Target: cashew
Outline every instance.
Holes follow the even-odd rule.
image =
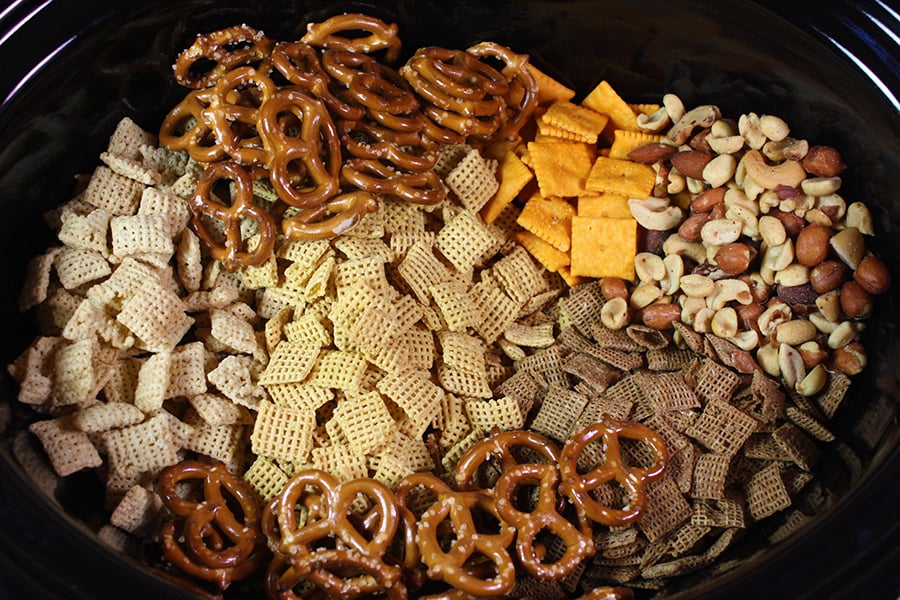
[[[857,201],[850,204],[846,210],[846,226],[857,229],[861,233],[865,235],[874,235],[874,227],[871,212],[865,203]]]
[[[731,219],[713,219],[704,224],[701,230],[701,238],[705,244],[713,246],[719,246],[737,241],[740,237],[743,224],[739,221]]]
[[[709,127],[722,116],[717,106],[711,105],[704,105],[695,108],[687,112],[680,118],[675,123],[668,132],[667,137],[668,141],[675,145],[680,145],[686,143],[696,127]]]
[[[659,207],[658,203],[653,201],[658,199],[649,198],[644,200],[632,198],[628,200],[628,205],[632,215],[639,224],[646,229],[651,230],[663,231],[672,229],[678,226],[681,222],[683,218],[683,212],[681,208],[675,205],[670,205],[663,207]]]
[[[741,234],[752,239],[759,239],[759,235],[758,220],[754,210],[743,205],[735,204],[727,209],[725,216],[726,219],[734,220],[741,223]]]
[[[721,279],[714,282],[713,291],[706,297],[707,305],[714,310],[721,310],[728,302],[735,301],[741,304],[750,304],[752,301],[749,285],[745,282],[737,279]]]
[[[645,283],[655,281],[660,281],[665,277],[666,273],[665,266],[662,258],[655,254],[647,252],[641,252],[636,255],[634,260],[635,272],[641,282]]]
[[[668,127],[671,121],[668,111],[665,107],[662,107],[649,116],[643,113],[637,115],[637,125],[641,130],[652,133],[657,133]]]
[[[675,254],[673,255],[667,255],[663,260],[665,271],[665,276],[660,283],[664,295],[671,296],[675,294],[679,289],[681,280],[684,274],[684,262],[680,255]]]
[[[670,93],[668,93],[663,96],[662,102],[670,119],[675,122],[679,121],[685,114],[685,108],[683,103],[677,95]]]
[[[680,193],[686,189],[686,177],[676,169],[672,169],[668,175],[668,183],[666,190],[669,195],[675,195]]]
[[[786,385],[790,388],[794,388],[797,383],[806,377],[806,370],[799,351],[787,344],[782,343],[779,347],[778,356],[778,361],[782,377]]]
[[[777,300],[761,313],[757,320],[757,326],[760,332],[764,337],[768,337],[774,333],[775,329],[778,325],[791,319],[793,315],[792,310],[788,304]]]
[[[736,169],[737,161],[732,154],[720,154],[707,163],[702,172],[704,180],[712,187],[720,187],[732,179]]]
[[[702,180],[689,177],[685,177],[686,186],[687,190],[693,195],[697,195],[701,193],[707,189],[706,183]]]
[[[741,160],[745,167],[747,176],[751,177],[755,182],[764,188],[773,190],[782,185],[790,187],[798,187],[806,177],[806,172],[799,162],[789,160],[775,165],[769,165],[762,154],[757,150],[749,150]]]
[[[700,333],[712,333],[711,323],[716,311],[708,307],[703,307],[697,311],[693,318],[692,325],[694,330]]]
[[[808,397],[813,396],[822,390],[827,382],[828,376],[827,372],[821,364],[818,364],[800,381],[796,384],[795,389],[801,396]]]
[[[762,115],[759,120],[759,126],[762,133],[770,140],[777,142],[784,140],[790,134],[790,129],[787,123],[779,117],[772,115]]]
[[[834,177],[813,177],[805,179],[801,183],[801,188],[804,193],[813,196],[824,196],[829,194],[833,194],[839,190],[841,186],[841,178],[836,176]]]
[[[760,119],[758,115],[754,113],[750,113],[739,116],[738,127],[739,132],[745,139],[748,146],[755,150],[759,150],[765,143],[767,139],[760,126]]]
[[[748,197],[743,190],[735,188],[729,188],[726,192],[723,201],[727,208],[736,207],[741,207],[745,209],[755,216],[759,215],[759,210],[758,203]]]
[[[706,250],[702,243],[696,242],[689,242],[680,237],[677,233],[673,233],[663,242],[663,252],[666,254],[677,254],[683,257],[687,257],[697,263],[702,263],[706,258]]]

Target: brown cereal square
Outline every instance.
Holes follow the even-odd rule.
[[[692,509],[690,504],[679,490],[673,479],[667,475],[663,475],[663,477],[647,486],[647,502],[637,526],[652,543],[661,540],[690,518],[692,514]]]
[[[785,484],[778,464],[773,462],[752,476],[744,487],[749,514],[754,521],[759,521],[771,515],[786,509],[791,505],[791,499]]]
[[[774,441],[798,467],[807,471],[811,470],[821,456],[821,452],[816,444],[798,427],[789,422],[782,425],[771,434]]]
[[[726,402],[718,401],[708,402],[699,417],[689,428],[686,433],[715,453],[732,456],[739,452],[744,443],[758,428],[758,421],[751,416]]]
[[[557,385],[551,385],[544,397],[536,415],[531,424],[531,428],[543,434],[561,441],[566,440],[572,432],[574,425],[589,401],[587,397],[571,390]]]
[[[710,453],[704,453],[699,456],[696,461],[692,481],[691,496],[695,498],[705,498],[720,499],[725,495],[725,485],[727,473],[730,467],[732,457]]]
[[[727,402],[731,400],[741,381],[738,374],[716,362],[711,360],[701,360],[698,367],[692,372],[695,380],[694,391],[704,404],[715,400]]]
[[[655,373],[647,371],[636,377],[637,382],[642,388],[646,396],[657,412],[681,411],[700,408],[701,404],[695,392],[687,382],[682,374],[669,372]]]
[[[850,377],[838,371],[829,373],[828,380],[825,387],[816,397],[816,401],[824,416],[829,419],[833,418],[838,409],[842,404],[844,400],[851,383]]]

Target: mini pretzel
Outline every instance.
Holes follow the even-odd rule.
[[[455,469],[455,486],[461,490],[474,490],[483,489],[479,484],[479,470],[488,460],[497,461],[500,472],[504,472],[521,463],[512,450],[516,448],[526,448],[532,450],[552,464],[556,464],[559,459],[559,450],[551,440],[535,432],[524,430],[506,431],[494,430],[488,437],[470,446],[457,462]]]
[[[263,60],[270,52],[273,42],[260,31],[247,25],[240,25],[219,30],[206,34],[198,35],[192,44],[179,54],[173,67],[175,78],[178,83],[186,87],[197,89],[208,87],[233,68]],[[201,74],[194,72],[204,60],[212,62],[212,66]]]
[[[222,463],[209,464],[196,461],[184,461],[165,470],[158,480],[157,491],[164,503],[176,517],[163,526],[160,538],[163,554],[170,563],[189,575],[215,583],[222,591],[232,582],[246,578],[256,570],[262,560],[265,541],[259,526],[260,509],[250,488],[242,479],[231,474]],[[176,486],[187,480],[199,481],[202,496],[198,498],[183,498],[177,494]]]
[[[233,271],[238,268],[260,264],[266,260],[274,247],[276,233],[274,220],[271,215],[253,201],[253,187],[251,175],[245,168],[233,161],[221,161],[210,164],[200,176],[195,193],[189,201],[193,212],[192,227],[214,259],[221,261],[228,270]],[[246,250],[241,230],[241,220],[247,217],[257,222],[261,239],[253,250]],[[230,179],[235,185],[235,196],[230,205],[225,204],[214,198],[212,191],[215,184],[221,179]],[[223,223],[226,239],[224,245],[219,245],[207,229],[200,216],[206,215]]]
[[[510,83],[510,91],[505,95],[506,105],[504,125],[490,137],[488,141],[496,141],[515,138],[521,128],[529,119],[537,106],[538,85],[527,65],[529,56],[515,53],[509,48],[493,42],[482,42],[469,47],[466,51],[481,58],[497,58],[505,64],[502,73]]]
[[[414,514],[409,504],[410,493],[417,489],[423,489],[436,498],[441,494],[452,493],[452,488],[439,478],[430,472],[415,472],[407,475],[398,482],[394,490],[403,532],[401,540],[402,548],[401,564],[404,572],[404,577],[409,588],[417,590],[424,585],[425,573],[422,567],[421,556],[416,541],[419,515]]]
[[[447,190],[439,175],[433,171],[405,173],[377,160],[363,159],[348,159],[342,168],[341,175],[344,181],[370,193],[392,195],[416,204],[433,205],[440,203],[446,196]]]
[[[242,66],[229,71],[218,80],[210,94],[210,107],[204,111],[204,115],[212,130],[214,135],[232,158],[244,165],[264,164],[268,157],[255,131],[259,120],[262,106],[267,105],[276,92],[275,83],[266,75],[252,67]]]
[[[351,229],[367,214],[378,209],[378,204],[374,196],[369,192],[358,190],[340,195],[330,199],[319,206],[305,209],[293,216],[282,218],[282,230],[285,237],[289,240],[301,240],[330,239]]]
[[[323,68],[318,54],[314,48],[302,42],[285,43],[280,41],[273,49],[271,55],[272,66],[289,81],[305,91],[322,100],[335,114],[344,119],[357,120],[365,116],[365,109],[360,106],[355,106],[344,101],[332,92],[331,85],[331,79]]]
[[[350,51],[356,53],[367,54],[386,49],[385,61],[389,63],[394,62],[399,56],[401,48],[401,42],[398,35],[399,27],[395,24],[388,24],[381,20],[364,14],[356,13],[349,13],[332,17],[320,23],[311,23],[307,25],[307,32],[300,40],[312,46]],[[364,37],[340,37],[338,32],[365,31],[371,34]]]
[[[159,139],[162,145],[171,150],[186,150],[194,160],[206,163],[223,159],[227,156],[225,148],[215,136],[207,121],[205,111],[210,107],[211,90],[192,90],[167,114],[160,128]]]
[[[589,592],[579,597],[577,600],[634,600],[634,593],[631,589],[622,587],[600,586],[602,587],[595,588]]]
[[[342,145],[351,156],[358,158],[383,160],[407,171],[425,171],[434,167],[438,158],[438,150],[435,144],[424,139],[419,133],[396,131],[368,121],[341,121],[337,125]],[[422,149],[421,153],[413,152]]]
[[[291,566],[279,574],[273,574],[272,579],[267,585],[277,598],[297,598],[291,591],[300,584],[312,584],[333,600],[367,598],[380,592],[386,597],[393,600],[404,600],[408,597],[406,588],[399,580],[399,570],[384,569],[385,564],[375,557],[343,549],[321,549],[299,559],[293,558]]]
[[[668,459],[668,453],[664,441],[652,430],[639,422],[617,421],[605,415],[602,420],[570,437],[560,454],[559,463],[562,480],[560,491],[594,521],[610,526],[623,526],[633,522],[639,517],[646,503],[645,487],[663,475]],[[636,440],[648,445],[654,454],[654,462],[649,468],[628,467],[622,459],[619,438]],[[591,492],[611,481],[616,481],[628,493],[624,507],[619,509],[607,506],[594,499]],[[599,439],[604,443],[603,463],[583,475],[578,472],[577,463],[580,454],[589,443]]]
[[[450,492],[440,494],[437,501],[425,511],[419,522],[416,541],[422,560],[428,568],[427,573],[430,578],[443,581],[463,592],[479,596],[498,595],[508,593],[515,583],[515,569],[512,558],[507,550],[515,536],[515,530],[499,517],[492,495],[480,492]],[[487,518],[498,531],[491,533],[481,531],[476,521],[481,513],[487,513]],[[447,527],[452,531],[452,540],[446,550],[441,541],[441,534]],[[485,558],[488,564],[481,564]]]
[[[506,78],[492,67],[482,62],[475,56],[467,52],[436,47],[419,49],[403,68],[403,76],[414,85],[417,92],[438,107],[468,116],[495,115],[503,109],[503,103],[500,99],[508,90],[509,86]]]
[[[557,487],[560,475],[555,464],[526,463],[514,466],[503,472],[494,489],[498,515],[516,529],[516,550],[520,562],[528,572],[539,578],[547,580],[558,580],[572,573],[584,559],[594,555],[595,550],[593,542],[591,522],[581,514],[577,515],[578,527],[574,525],[558,511]],[[542,559],[543,552],[537,548],[537,536],[543,531],[548,531],[563,541],[566,547],[566,552],[553,563],[545,563]],[[517,491],[521,485],[539,485],[537,504],[531,511],[520,511],[516,505]]]
[[[260,108],[258,126],[263,145],[269,153],[269,178],[280,198],[290,205],[299,208],[314,207],[320,205],[339,191],[339,172],[341,164],[341,154],[340,141],[332,119],[321,102],[299,90],[284,89],[278,91]],[[294,116],[301,126],[298,135],[291,135],[285,131],[281,117],[286,114]]]

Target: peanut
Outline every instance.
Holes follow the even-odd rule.
[[[678,229],[678,235],[687,242],[699,242],[701,239],[701,231],[703,227],[712,217],[707,213],[698,213],[690,216],[682,222]]]
[[[795,254],[796,258],[799,263],[808,267],[813,267],[821,263],[827,258],[829,249],[829,241],[831,237],[831,231],[825,228],[815,224],[810,224],[803,228],[798,235],[795,244]]]
[[[674,322],[680,320],[682,310],[677,304],[655,303],[643,308],[641,316],[643,324],[654,329],[663,330],[671,329]]]
[[[832,360],[833,367],[837,370],[851,376],[859,374],[865,367],[867,363],[867,359],[864,347],[858,342],[851,342],[844,346],[836,349],[833,353]]]
[[[845,315],[852,319],[864,318],[870,315],[872,310],[872,302],[871,297],[864,287],[855,281],[851,280],[844,283],[840,292],[840,302],[841,308]]]
[[[717,266],[724,272],[729,275],[739,275],[748,269],[752,256],[751,248],[745,244],[737,242],[732,242],[719,247],[715,255],[715,261]]]
[[[693,213],[702,213],[709,212],[714,206],[723,202],[727,191],[726,187],[716,187],[703,192],[695,197],[691,202],[690,208]]]
[[[832,147],[826,146],[811,146],[802,160],[802,165],[806,171],[816,176],[825,177],[830,177],[838,175],[844,171],[846,167],[838,150]]]
[[[848,278],[849,271],[845,265],[841,262],[833,260],[826,260],[815,266],[811,270],[809,274],[809,281],[815,291],[820,294],[824,294],[840,287],[843,282]]]
[[[616,330],[625,327],[630,322],[630,310],[627,301],[621,297],[615,297],[603,304],[600,317],[602,322],[606,327]]]
[[[885,263],[872,255],[863,257],[853,274],[854,280],[864,289],[871,294],[880,294],[885,292],[889,288],[891,280],[891,275],[889,270]]]
[[[627,285],[623,279],[616,277],[606,277],[601,280],[600,285],[602,295],[608,300],[612,300],[614,298],[619,298],[628,299],[629,293]]]

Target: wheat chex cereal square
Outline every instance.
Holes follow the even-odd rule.
[[[36,421],[29,426],[29,431],[37,437],[44,449],[54,470],[61,478],[81,470],[89,468],[95,468],[102,465],[102,459],[86,433],[76,428],[72,423],[70,417],[66,416],[50,420]]]
[[[54,266],[60,282],[66,290],[72,290],[107,277],[112,272],[112,268],[104,256],[98,252],[66,247],[62,247],[54,256]]]
[[[179,462],[178,449],[172,441],[172,435],[167,418],[161,414],[157,414],[142,423],[119,429],[110,430],[101,435],[108,453],[111,470],[123,477],[133,477],[148,473],[154,474],[166,467]]]
[[[255,354],[261,350],[253,324],[229,310],[212,309],[209,313],[212,336],[233,352],[245,354]]]
[[[140,182],[118,174],[105,165],[99,165],[94,171],[84,192],[83,200],[95,207],[104,209],[115,215],[131,215],[136,214],[145,185]]]
[[[211,393],[200,393],[189,398],[190,405],[201,419],[207,424],[216,426],[227,425],[248,425],[253,423],[253,418],[247,408],[234,403],[230,400],[220,395]]]
[[[140,409],[133,405],[119,402],[105,403],[101,402],[81,409],[72,415],[72,424],[85,433],[92,434],[136,424],[144,421],[145,415]]]
[[[773,462],[753,475],[744,487],[748,512],[753,520],[757,521],[788,508],[792,502],[784,481],[778,463]]]
[[[758,428],[758,421],[754,418],[728,403],[720,401],[710,401],[704,408],[701,414],[685,433],[695,439],[712,451],[720,454],[735,455],[741,448],[745,442]]]
[[[350,397],[346,397],[338,402],[332,418],[339,426],[352,452],[359,455],[369,454],[383,443],[391,434],[395,427],[396,423],[378,390],[367,393]]]
[[[313,434],[316,424],[315,413],[312,411],[278,406],[270,402],[264,401],[259,404],[256,422],[251,435],[251,448],[253,453],[275,459],[298,463],[305,463],[312,448]]]
[[[136,335],[140,346],[149,351],[161,351],[173,348],[185,335],[195,320],[186,314],[180,299],[175,292],[165,287],[154,278],[144,282],[132,297],[125,300],[116,320]]]
[[[168,391],[170,385],[171,369],[173,358],[172,352],[166,351],[152,355],[143,362],[138,373],[137,384],[134,391],[134,404],[145,413],[150,413],[161,408],[165,400],[169,398]]]
[[[158,524],[164,513],[164,506],[159,495],[143,486],[135,485],[129,489],[118,503],[110,516],[110,523],[123,530],[139,536],[149,534]]]

